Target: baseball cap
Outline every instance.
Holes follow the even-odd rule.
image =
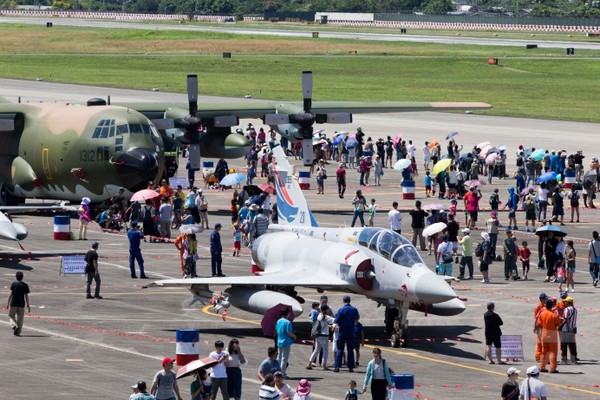
[[[343,297],[343,301],[346,302],[350,302],[351,300],[350,296],[346,295]]]
[[[468,228],[466,228],[462,230],[463,233],[470,234],[470,229]]]
[[[147,387],[147,385],[145,381],[140,381],[134,386],[139,390],[143,392],[146,391]]]
[[[216,223],[214,227],[215,231],[217,228],[221,228],[222,226],[222,224],[220,223]]]
[[[566,302],[573,303],[574,301],[574,299],[570,296],[567,297],[563,300]]]
[[[99,242],[95,241],[93,241],[91,246],[94,248],[97,248],[99,246]]]
[[[538,375],[540,372],[540,370],[538,366],[531,366],[526,370],[527,374],[534,375]]]
[[[509,367],[507,371],[507,375],[511,375],[515,373],[517,374],[521,373],[521,371],[514,367]]]
[[[132,227],[136,227],[138,225],[138,221],[136,220],[132,220],[130,223],[130,224]]]
[[[283,376],[283,373],[281,371],[277,371],[272,375],[277,376]]]
[[[166,364],[170,363],[174,363],[176,360],[169,357],[165,357],[164,359],[163,357],[162,363],[163,368]]]
[[[540,293],[539,298],[540,300],[547,299],[548,299],[548,295],[545,292],[541,292],[543,293]]]

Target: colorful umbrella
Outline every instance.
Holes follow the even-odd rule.
[[[273,195],[275,194],[275,188],[272,186],[268,184],[261,184],[257,186],[264,192]]]
[[[428,146],[432,149],[437,145],[440,143],[435,139],[429,141],[429,145]]]
[[[439,211],[447,209],[446,208],[445,204],[433,203],[431,204],[424,205],[422,209],[426,211],[437,210]]]
[[[354,138],[349,138],[346,142],[346,148],[350,149],[354,148],[358,145],[358,141]]]
[[[345,133],[341,133],[334,137],[333,144],[336,145],[337,145],[344,140],[347,136],[347,134]]]
[[[402,141],[400,140],[402,139],[400,134],[399,134],[395,136],[393,140],[393,147],[396,148],[398,143],[398,142]]]
[[[193,234],[200,233],[204,231],[204,228],[198,225],[192,224],[185,224],[180,226],[179,231],[180,233],[185,234]]]
[[[160,193],[156,192],[155,190],[147,189],[143,189],[133,194],[133,195],[130,200],[133,202],[140,201],[144,201],[155,198],[160,196]]]
[[[541,227],[536,230],[535,234],[539,236],[542,235],[546,235],[550,232],[554,233],[554,235],[561,236],[567,236],[567,233],[563,230],[560,227],[549,224],[548,224]]]
[[[446,136],[446,140],[450,140],[453,137],[459,134],[459,132],[457,131],[453,131],[451,132]]]
[[[538,177],[538,183],[541,183],[556,179],[558,174],[556,172],[552,171],[551,171],[543,174]]]
[[[201,368],[208,369],[218,364],[220,361],[216,360],[209,356],[201,359],[194,360],[188,363],[184,366],[178,369],[176,376],[176,380],[194,374],[197,370]]]
[[[400,159],[395,163],[393,167],[395,170],[399,170],[401,171],[405,169],[411,165],[411,160],[405,159]]]
[[[528,194],[529,192],[529,190],[535,189],[533,185],[532,187],[531,185],[526,187],[520,192],[520,196],[521,195],[523,196]]]
[[[442,222],[437,222],[426,227],[422,232],[423,236],[428,237],[436,234],[440,232],[441,232],[447,228],[446,224]]]
[[[498,158],[499,157],[497,153],[492,153],[488,155],[487,155],[485,159],[485,161],[486,165],[490,165],[495,163]]]
[[[486,141],[487,142],[482,142],[476,145],[477,148],[482,149],[485,147],[490,146],[491,146],[491,143]]]
[[[244,174],[240,173],[235,173],[227,175],[219,182],[221,186],[233,186],[242,182],[246,182],[246,177]]]
[[[472,187],[476,187],[486,185],[486,182],[480,180],[474,179],[473,180],[469,180],[464,182],[464,185],[467,186]]]
[[[432,175],[436,175],[441,172],[447,169],[452,163],[452,159],[442,159],[435,164],[432,170]]]
[[[535,161],[538,161],[544,158],[545,152],[547,150],[539,148],[541,149],[537,149],[531,153],[530,157]]]

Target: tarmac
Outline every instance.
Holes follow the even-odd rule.
[[[209,304],[186,308],[189,292],[182,288],[141,289],[148,281],[129,278],[127,238],[122,234],[102,232],[94,223],[88,234],[88,241],[54,241],[52,215],[15,215],[15,220],[26,225],[30,232],[21,249],[15,243],[0,241],[0,279],[6,298],[16,271],[22,271],[31,289],[31,314],[27,315],[21,338],[13,336],[6,317],[0,318],[0,340],[4,343],[0,368],[0,399],[28,399],[42,396],[46,399],[116,399],[129,397],[132,384],[142,379],[150,383],[164,356],[175,357],[175,334],[178,329],[200,329],[200,356],[213,350],[213,341],[238,338],[249,363],[244,369],[243,397],[256,395],[259,385],[256,370],[273,340],[263,336],[260,326],[261,316],[230,308],[226,317],[211,312]],[[467,311],[455,317],[428,316],[410,311],[409,348],[393,349],[383,331],[383,310],[373,302],[360,296],[352,296],[352,303],[359,308],[367,342],[361,350],[360,364],[353,373],[304,369],[311,351],[307,315],[310,302],[319,300],[320,294],[314,289],[295,288],[306,299],[305,312],[293,322],[300,336],[292,348],[287,382],[294,388],[302,377],[313,383],[312,397],[321,400],[342,398],[351,379],[361,384],[373,347],[381,347],[388,364],[395,372],[414,375],[415,388],[406,398],[435,399],[498,399],[508,366],[518,367],[523,378],[526,368],[534,364],[533,310],[541,291],[558,297],[557,284],[543,282],[546,272],[533,266],[528,281],[504,281],[502,262],[491,265],[491,284],[482,284],[480,274],[473,280],[452,283],[458,295],[466,300]],[[506,140],[511,158],[521,137],[532,143],[548,140],[564,144],[570,152],[583,148],[588,160],[598,153],[591,135],[598,126],[594,124],[571,124],[559,122],[509,119],[471,115],[410,113],[405,123],[397,119],[399,115],[360,117],[355,124],[376,137],[398,132],[384,127],[412,124],[420,127],[405,134],[419,144],[430,137],[444,138],[439,133],[459,129],[458,142],[471,145],[496,137]],[[563,227],[576,243],[577,261],[575,304],[579,312],[577,340],[580,364],[559,365],[560,374],[541,374],[550,398],[594,399],[600,397],[600,382],[595,341],[599,339],[598,296],[587,271],[587,243],[600,221],[600,211],[582,208],[580,222]],[[491,365],[484,359],[483,314],[488,301],[496,302],[496,310],[504,320],[504,335],[522,335],[524,358],[502,365]],[[359,186],[356,171],[349,171],[347,195],[343,201],[338,198],[332,173],[336,166],[330,163],[324,196],[317,196],[314,186],[305,194],[318,222],[325,226],[349,226],[351,217],[351,196]],[[99,241],[100,268],[103,300],[85,299],[85,277],[78,275],[59,275],[61,257],[86,252],[94,240]],[[370,186],[362,188],[367,199],[376,198],[380,211],[375,218],[375,226],[388,227],[387,213],[393,200],[399,201],[402,211],[412,208],[414,200],[401,200],[400,172],[386,169],[381,187]],[[146,272],[152,280],[180,276],[179,255],[172,243],[142,243]],[[222,232],[224,252],[223,272],[229,276],[250,274],[250,253],[244,248],[240,257],[231,257],[232,238],[225,227]],[[221,192],[207,188],[210,225],[220,221],[226,228],[230,219],[228,211],[232,190]],[[199,234],[201,250],[198,272],[202,277],[210,274],[207,230]],[[513,179],[483,186],[483,208],[493,187],[499,187],[502,201],[506,201],[506,189]],[[570,130],[573,140],[547,136],[547,129]],[[423,196],[422,176],[417,179],[416,197],[426,204],[439,201]],[[341,306],[343,293],[326,292],[333,309]],[[491,129],[506,129],[507,136],[483,136],[484,123]],[[182,398],[189,398],[190,377],[180,381]],[[519,230],[516,239],[536,242],[536,235]],[[402,232],[410,236],[409,216],[405,215]],[[232,160],[229,167],[243,169],[242,160]],[[421,252],[427,264],[434,269],[433,257]],[[514,169],[514,159],[509,158],[509,175]],[[501,221],[507,223],[506,214],[501,212]],[[522,216],[519,212],[519,227],[523,229]],[[459,222],[464,225],[463,214],[459,212]],[[78,223],[72,219],[72,232]],[[478,241],[480,231],[472,233]],[[186,176],[181,166],[179,175]]]

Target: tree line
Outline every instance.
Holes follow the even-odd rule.
[[[424,14],[445,14],[456,9],[451,0],[33,0],[35,6],[50,6],[55,10],[115,11],[137,13],[155,13],[195,15],[260,15],[267,12],[348,12],[401,13],[420,12]],[[527,15],[539,17],[564,17],[585,18],[600,17],[600,0],[472,0],[472,4],[480,12],[510,15]],[[30,0],[0,0],[0,8],[14,8],[20,5],[32,5]]]

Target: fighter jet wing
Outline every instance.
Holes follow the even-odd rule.
[[[170,287],[198,285],[225,285],[234,286],[238,285],[249,286],[263,286],[267,285],[282,286],[298,286],[314,288],[335,288],[340,289],[353,287],[350,283],[329,274],[318,273],[310,275],[298,269],[293,271],[272,267],[280,271],[272,273],[265,273],[261,275],[204,278],[176,279],[166,279],[153,282],[144,287]]]

